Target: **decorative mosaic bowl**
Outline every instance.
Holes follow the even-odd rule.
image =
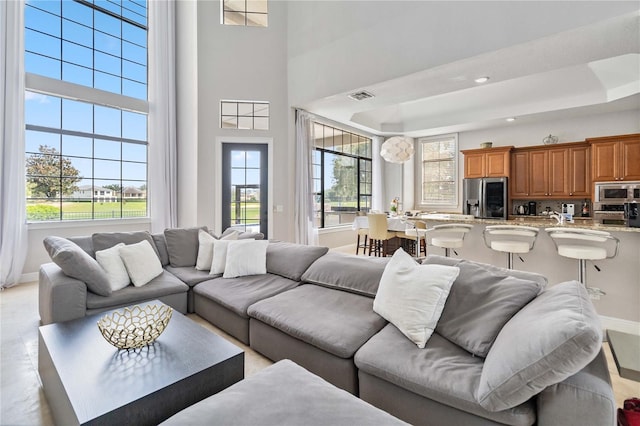
[[[160,336],[167,326],[172,315],[173,309],[165,305],[147,305],[143,307],[137,305],[130,308],[126,307],[123,311],[116,311],[101,318],[97,323],[99,330],[107,342],[120,349],[133,349],[143,347],[152,343]]]

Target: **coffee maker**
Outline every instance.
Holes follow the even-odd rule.
[[[528,204],[528,214],[532,216],[536,216],[537,214],[536,209],[537,211],[537,203],[534,201],[529,201]]]

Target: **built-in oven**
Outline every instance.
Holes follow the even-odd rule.
[[[627,226],[629,222],[629,215],[625,213],[625,204],[640,202],[640,181],[629,181],[627,182],[596,182],[595,187],[594,208],[593,217],[594,221],[602,224],[619,225]]]

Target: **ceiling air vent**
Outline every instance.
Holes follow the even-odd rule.
[[[349,98],[359,101],[374,97],[374,95],[368,92],[364,91],[358,91],[360,92],[353,93],[348,95]]]

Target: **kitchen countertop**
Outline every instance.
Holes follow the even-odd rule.
[[[575,217],[573,223],[566,223],[562,225],[558,225],[556,220],[545,216],[532,216],[524,215],[520,216],[516,215],[508,217],[508,220],[488,219],[480,219],[467,215],[452,213],[433,213],[431,214],[424,214],[413,217],[408,217],[407,219],[427,220],[432,221],[475,223],[479,224],[498,225],[502,224],[509,225],[513,224],[538,227],[555,227],[560,226],[581,228],[605,231],[610,232],[623,232],[640,233],[640,228],[636,228],[617,225],[594,223],[591,218]]]

